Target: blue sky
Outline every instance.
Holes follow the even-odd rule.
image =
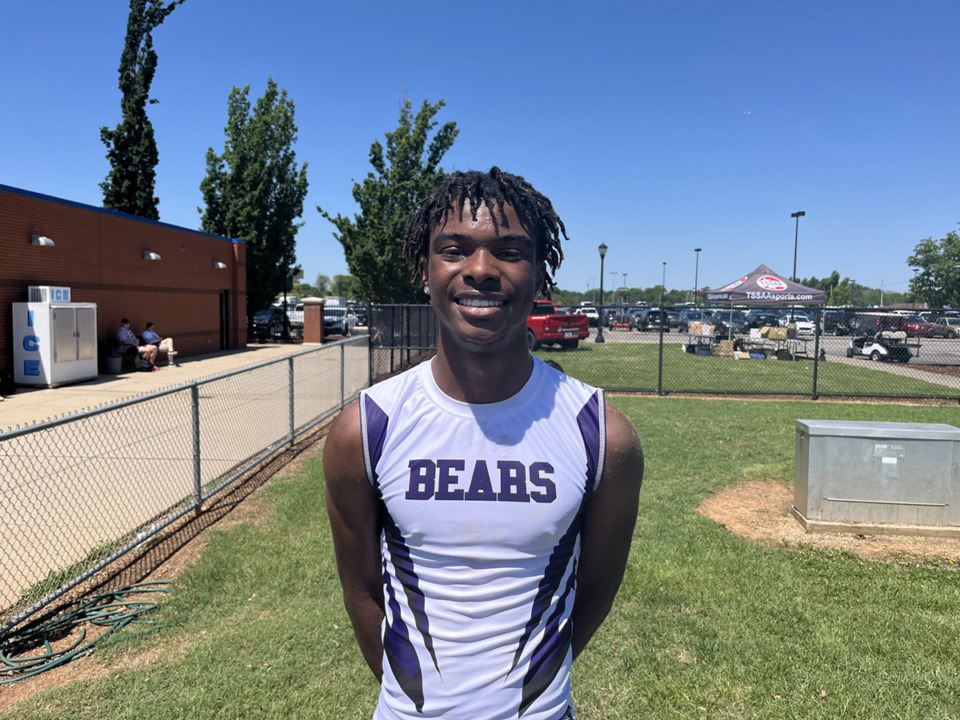
[[[488,169],[492,165],[523,175],[552,199],[572,238],[557,278],[560,288],[584,290],[599,285],[598,244],[607,244],[604,285],[659,285],[665,268],[668,288],[693,288],[696,247],[700,247],[699,286],[721,287],[762,263],[787,276],[792,272],[795,225],[790,213],[805,210],[799,226],[798,276],[824,276],[835,270],[867,286],[906,292],[912,272],[905,261],[921,238],[944,236],[960,223],[960,67],[956,38],[960,6],[955,0],[872,0],[781,2],[770,0],[524,0],[457,3],[433,1],[186,0],[154,34],[159,63],[149,111],[160,149],[157,183],[162,222],[198,229],[205,150],[223,151],[227,97],[234,86],[250,85],[256,99],[272,76],[296,103],[298,161],[308,163],[309,190],[296,250],[307,280],[348,272],[341,247],[315,207],[352,215],[352,180],[366,176],[370,143],[396,127],[400,97],[447,101],[437,120],[457,122],[461,134],[442,164],[446,170]],[[98,128],[120,120],[117,70],[129,7],[125,0],[7,2],[0,14],[0,66],[4,83],[0,130],[0,183],[96,206],[103,202],[99,184],[109,170]]]

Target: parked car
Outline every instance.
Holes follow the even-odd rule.
[[[905,317],[901,314],[881,312],[856,312],[850,320],[851,333],[858,336],[864,336],[873,335],[884,330],[899,331],[905,331]]]
[[[262,343],[269,342],[278,342],[282,340],[283,332],[284,310],[279,306],[274,306],[254,313],[250,330],[249,341]]]
[[[816,319],[820,315],[815,311],[798,308],[788,308],[783,310],[780,316],[780,327],[796,326],[797,335],[806,335],[811,336],[815,334],[816,328]]]
[[[582,306],[575,309],[573,314],[578,315],[583,315],[587,317],[589,326],[594,327],[599,326],[600,318],[599,312],[596,307],[590,306]]]
[[[852,333],[851,321],[856,313],[853,309],[847,308],[828,308],[823,311],[821,324],[824,333],[828,333],[836,335],[848,335]]]
[[[541,345],[557,344],[564,349],[576,349],[580,340],[586,339],[589,335],[588,318],[579,313],[567,314],[558,312],[558,308],[551,302],[547,300],[536,300],[527,318],[527,346],[531,351],[535,350]]]
[[[790,309],[783,312],[780,318],[780,323],[781,327],[786,327],[795,326],[796,330],[798,336],[813,336],[816,331],[816,324],[814,318],[817,314],[812,314],[806,311],[802,311],[794,309]]]
[[[642,312],[643,308],[638,308],[634,306],[619,306],[607,308],[603,311],[604,327],[608,328],[612,328],[615,323],[628,326],[629,330],[634,328],[634,316]]]
[[[670,328],[676,330],[679,326],[679,322],[680,310],[668,309],[666,311],[668,318],[668,323]]]
[[[298,302],[292,306],[288,306],[287,313],[288,319],[291,327],[303,327],[304,321],[304,306],[303,302]]]
[[[765,310],[752,310],[747,314],[745,324],[747,329],[752,329],[766,327],[779,327],[780,315],[775,311],[763,309]]]
[[[324,306],[324,336],[333,335],[337,335],[349,337],[357,324],[357,316],[352,308],[334,306],[332,307]]]
[[[703,322],[707,320],[709,316],[709,311],[704,310],[697,308],[686,308],[680,311],[678,319],[677,328],[678,332],[685,333],[689,333],[689,324],[692,322]]]
[[[860,336],[851,338],[850,343],[846,353],[848,358],[859,357],[866,357],[874,361],[895,362],[907,363],[913,355],[906,343],[906,333],[902,330],[884,330],[873,335]]]
[[[669,332],[669,317],[666,311],[659,308],[645,308],[639,313],[634,315],[634,327],[639,331],[647,331],[654,330],[659,331],[662,324],[663,332]]]
[[[960,337],[960,317],[952,316],[940,317],[933,325],[933,337],[954,338]]]
[[[905,331],[908,337],[931,337],[934,333],[934,327],[932,323],[926,321],[916,313],[905,317],[904,326]]]
[[[741,310],[735,309],[721,309],[713,312],[708,320],[714,327],[714,333],[715,337],[723,339],[729,339],[731,334],[744,333],[747,331],[746,320],[746,316]]]

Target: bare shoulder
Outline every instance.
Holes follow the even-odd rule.
[[[363,463],[362,430],[359,403],[358,399],[343,409],[337,416],[332,425],[325,441],[323,455],[324,476],[328,486],[333,483],[354,481],[365,475],[365,469]]]
[[[642,480],[644,465],[644,458],[642,446],[637,430],[631,421],[607,400],[605,404],[606,432],[606,457],[604,479],[614,478],[631,485],[635,484],[638,490]]]

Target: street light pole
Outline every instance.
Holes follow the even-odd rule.
[[[799,223],[799,218],[805,216],[805,211],[798,211],[791,214],[791,217],[796,219],[795,242],[792,280],[797,283],[798,281],[796,273],[797,259],[797,247]]]
[[[660,299],[660,303],[661,310],[663,307],[663,298],[665,290],[665,269],[667,264],[665,260],[663,263],[663,276],[661,288]]]
[[[622,283],[623,292],[621,295],[621,299],[625,295],[628,290],[627,281],[627,273],[625,272],[621,274],[623,278]],[[623,302],[620,303],[623,305]]]
[[[695,307],[699,305],[698,298],[698,277],[699,255],[701,248],[695,248],[696,257],[695,272],[695,282],[694,303]]]
[[[608,247],[602,242],[598,247],[599,254],[601,259],[600,286],[600,306],[598,309],[598,328],[597,335],[595,339],[595,343],[605,343],[605,340],[603,336],[603,324],[602,320],[603,306],[603,276],[604,260]]]

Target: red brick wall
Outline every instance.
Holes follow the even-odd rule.
[[[245,244],[235,241],[0,185],[0,369],[13,370],[11,303],[26,301],[28,285],[70,286],[73,301],[97,303],[98,339],[103,340],[115,334],[121,317],[130,318],[132,328],[138,335],[149,320],[155,323],[160,334],[174,337],[181,358],[220,351],[220,292],[227,291],[229,311],[228,347],[240,348],[246,345],[246,323]],[[34,233],[53,238],[56,247],[34,247],[29,240]],[[144,260],[144,250],[160,254],[161,261]],[[224,262],[228,269],[215,269],[214,261]]]

